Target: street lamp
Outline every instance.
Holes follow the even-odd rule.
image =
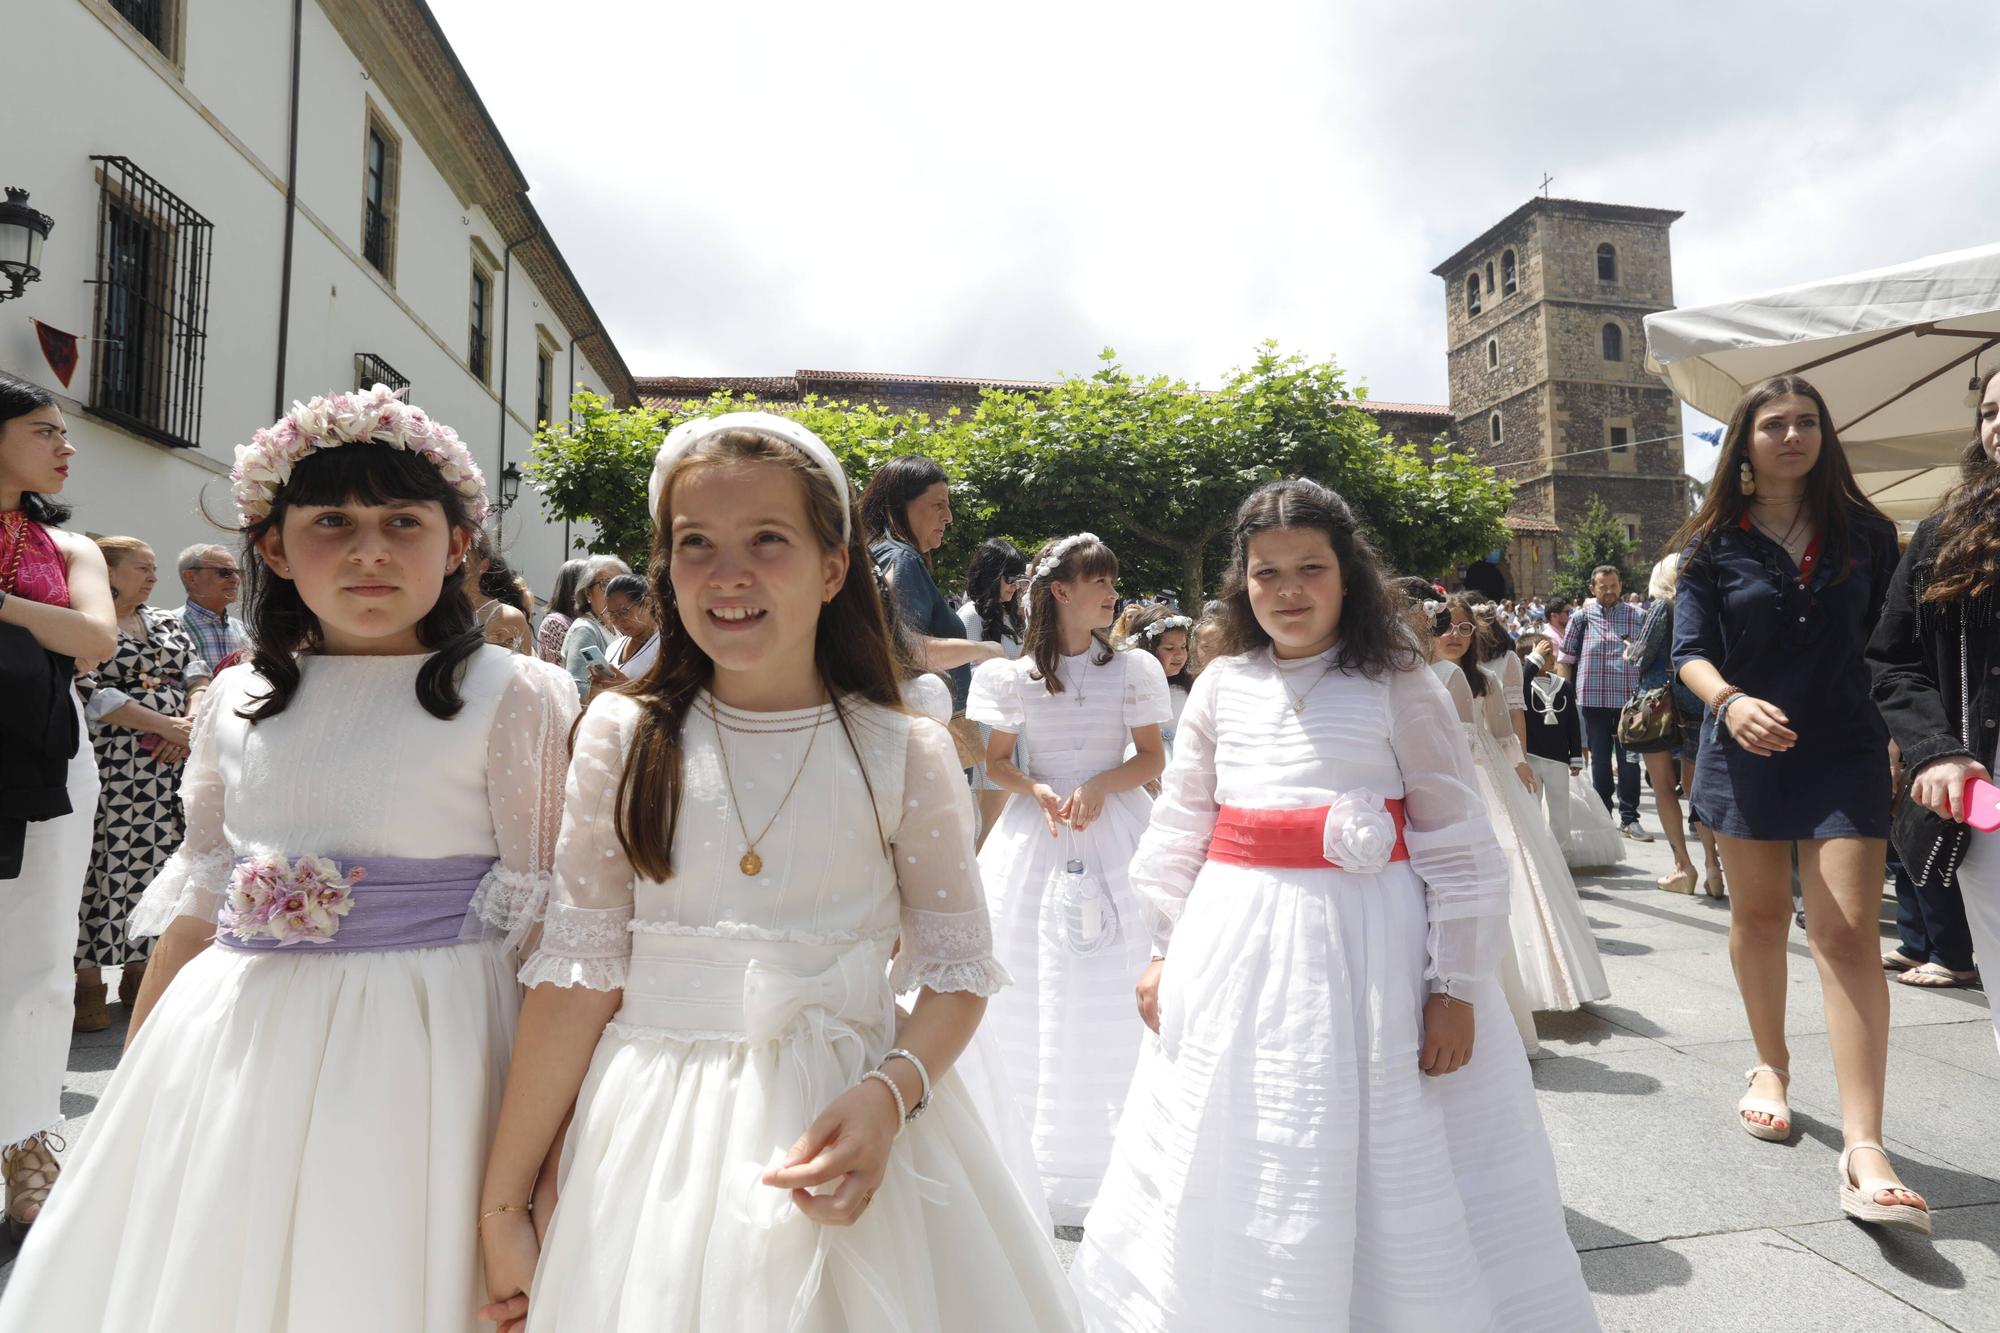
[[[38,280],[41,275],[39,264],[41,247],[53,227],[52,218],[28,206],[29,191],[7,186],[5,203],[0,205],[0,276],[7,278],[7,286],[0,289],[0,301],[21,296],[27,283]]]
[[[500,475],[500,491],[499,510],[504,512],[513,506],[518,497],[522,480],[522,473],[517,463],[509,462],[503,468]]]

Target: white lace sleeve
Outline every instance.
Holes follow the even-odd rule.
[[[1019,734],[1024,724],[1024,711],[1020,694],[1020,674],[1015,660],[1002,658],[982,663],[973,671],[965,714],[972,720],[1004,732]]]
[[[237,707],[237,692],[232,686],[242,673],[232,670],[202,695],[181,779],[180,793],[185,815],[184,838],[129,913],[126,931],[134,939],[160,936],[177,917],[192,916],[213,924],[226,895],[235,855],[224,836],[224,787],[218,756],[217,723],[224,709]]]
[[[890,839],[901,900],[901,946],[890,977],[897,992],[923,988],[990,996],[1012,981],[992,954],[992,928],[974,848],[975,817],[969,788],[961,778],[955,750],[948,731],[929,719],[915,718],[910,723],[904,784],[904,808]]]
[[[1510,650],[1497,659],[1494,670],[1501,683],[1503,701],[1507,709],[1525,711],[1526,705],[1522,662],[1518,654]]]
[[[1164,954],[1192,887],[1205,862],[1217,815],[1216,786],[1215,696],[1231,669],[1217,664],[1197,678],[1176,728],[1173,754],[1161,778],[1161,791],[1151,808],[1150,821],[1137,846],[1130,866],[1129,883],[1149,908],[1155,949]]]
[[[570,733],[578,708],[574,683],[560,668],[532,657],[509,661],[514,674],[502,693],[489,733],[486,765],[489,807],[501,858],[474,895],[473,910],[477,920],[505,934],[508,947],[519,948],[545,911],[552,889],[555,848],[561,825]]]
[[[1123,652],[1124,664],[1122,721],[1127,728],[1167,724],[1173,717],[1172,703],[1164,671],[1157,658],[1151,651],[1136,648]]]
[[[1519,740],[1515,732],[1501,676],[1487,667],[1477,667],[1485,674],[1487,689],[1478,701],[1483,723],[1492,736],[1501,755],[1510,764],[1518,766],[1524,759]]]
[[[1405,786],[1405,840],[1414,870],[1424,882],[1430,928],[1428,977],[1467,979],[1492,973],[1508,940],[1509,879],[1453,705],[1437,675],[1425,669],[1392,673],[1390,684],[1391,742]]]
[[[624,988],[628,974],[635,874],[615,833],[617,792],[639,706],[627,696],[606,691],[594,698],[577,732],[569,767],[560,830],[554,846],[553,880],[539,945],[519,973],[523,985],[553,984],[609,991]]]

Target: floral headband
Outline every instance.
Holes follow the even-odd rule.
[[[1036,583],[1045,581],[1053,574],[1069,551],[1084,545],[1098,543],[1100,539],[1094,533],[1080,532],[1061,539],[1052,545],[1027,578],[1027,587],[1030,592]]]
[[[668,434],[656,454],[648,488],[648,506],[657,524],[659,508],[673,470],[696,443],[709,436],[731,430],[742,430],[783,441],[801,450],[827,476],[840,504],[843,545],[852,542],[853,534],[850,495],[846,473],[828,446],[813,432],[793,420],[765,412],[743,411],[685,421]]]
[[[1120,646],[1128,648],[1144,645],[1149,646],[1165,633],[1177,630],[1192,631],[1193,622],[1190,617],[1183,615],[1170,615],[1148,625],[1126,638]]]
[[[268,518],[279,490],[301,460],[313,453],[347,444],[372,443],[412,451],[433,464],[464,501],[473,523],[482,523],[488,510],[483,473],[454,430],[400,399],[401,392],[379,383],[364,393],[338,393],[297,403],[271,427],[256,431],[250,443],[236,447],[231,477],[232,494],[245,528]]]

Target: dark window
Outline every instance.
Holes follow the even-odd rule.
[[[1481,300],[1478,273],[1467,274],[1466,285],[1466,307],[1468,315],[1478,315],[1481,310]]]
[[[1497,368],[1498,362],[1498,352],[1497,339],[1489,339],[1486,348],[1486,360],[1489,368]]]
[[[213,225],[151,177],[122,157],[97,156],[103,183],[98,231],[96,347],[92,407],[100,414],[148,437],[175,447],[196,447],[199,442],[206,350],[205,326],[213,245]]]
[[[1489,261],[1485,266],[1485,289],[1487,293],[1491,293],[1495,290],[1494,265]]]
[[[1619,325],[1606,323],[1601,330],[1602,356],[1606,362],[1623,362],[1623,338],[1622,329]]]
[[[407,389],[411,383],[409,379],[376,354],[367,352],[357,352],[355,358],[355,386],[364,392],[380,382],[392,389]]]
[[[368,133],[366,154],[363,253],[367,261],[386,277],[392,276],[393,254],[393,224],[398,162],[396,145],[380,128],[371,125]]]
[[[473,269],[470,320],[469,365],[476,377],[483,381],[489,378],[489,356],[492,284],[490,275],[482,268]]]
[[[1490,439],[1493,444],[1499,444],[1503,442],[1503,427],[1501,414],[1494,412],[1489,419],[1489,425]]]
[[[1503,296],[1510,296],[1517,291],[1517,267],[1515,253],[1510,249],[1503,253],[1501,264],[1501,288]]]
[[[1618,281],[1617,258],[1615,247],[1609,242],[1598,245],[1596,253],[1597,275],[1601,282],[1614,282]]]
[[[538,348],[536,387],[536,402],[535,421],[537,428],[551,420],[554,370],[554,354],[547,346]]]
[[[1608,431],[1610,448],[1612,453],[1625,453],[1631,450],[1630,429],[1624,426],[1611,426]]]
[[[138,33],[163,54],[171,58],[175,55],[171,48],[173,44],[172,0],[111,0],[111,7],[125,19]]]

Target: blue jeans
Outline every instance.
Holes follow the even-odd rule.
[[[1621,825],[1637,823],[1640,780],[1639,756],[1622,750],[1615,741],[1621,708],[1581,707],[1580,711],[1586,746],[1590,757],[1593,785],[1608,811],[1613,809],[1613,768],[1616,764],[1616,807]]]

